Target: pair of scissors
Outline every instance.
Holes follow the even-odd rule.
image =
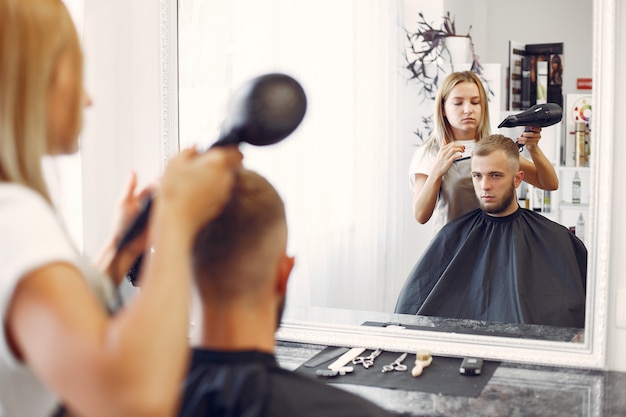
[[[391,364],[383,366],[382,371],[383,373],[393,371],[407,371],[408,367],[402,363],[406,358],[407,357],[407,353],[405,353],[400,356],[394,361]]]
[[[382,353],[382,349],[376,349],[369,354],[371,355],[365,356],[360,356],[353,359],[352,363],[356,365],[357,364],[362,364],[366,369],[374,365],[374,359]]]

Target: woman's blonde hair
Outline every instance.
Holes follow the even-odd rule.
[[[463,82],[468,82],[476,85],[479,92],[480,104],[482,108],[482,116],[478,123],[477,132],[478,135],[477,140],[490,135],[490,126],[488,100],[485,89],[480,79],[474,72],[468,71],[461,72],[454,72],[448,75],[443,81],[439,88],[435,99],[434,130],[433,135],[435,143],[440,144],[444,138],[448,141],[454,137],[451,127],[444,114],[444,105],[451,91],[459,84]]]
[[[82,86],[82,55],[76,30],[69,13],[61,0],[0,0],[0,181],[17,183],[33,189],[50,201],[47,187],[43,176],[41,163],[42,157],[48,153],[49,140],[48,123],[49,91],[57,69],[60,57],[65,53],[73,54],[76,74],[79,78]],[[78,116],[82,110],[78,104],[75,109]],[[77,94],[82,94],[82,90],[78,89]]]

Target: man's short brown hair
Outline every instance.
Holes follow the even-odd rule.
[[[195,241],[193,255],[193,267],[196,280],[202,287],[204,281],[211,281],[211,285],[225,289],[239,287],[246,284],[232,282],[237,269],[252,261],[249,256],[262,248],[269,234],[279,226],[286,228],[285,210],[283,201],[276,190],[264,177],[253,171],[241,168],[236,175],[236,181],[231,199],[225,207],[221,215],[202,228]]]
[[[495,151],[500,150],[504,151],[507,159],[509,161],[514,172],[519,171],[519,149],[516,143],[510,138],[500,134],[492,134],[478,141],[473,149],[472,156],[487,156]]]

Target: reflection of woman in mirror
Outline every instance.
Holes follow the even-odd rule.
[[[559,54],[554,54],[551,58],[551,63],[550,76],[549,85],[562,85],[562,63],[561,58]]]
[[[409,177],[414,194],[413,201],[413,215],[419,223],[424,224],[434,216],[434,228],[435,232],[445,224],[457,217],[479,207],[472,185],[469,158],[474,142],[490,134],[488,99],[480,78],[473,71],[453,72],[445,78],[439,88],[435,101],[435,123],[433,135],[415,151],[410,164]],[[532,159],[520,158],[521,168],[525,173],[525,181],[541,189],[554,190],[558,187],[558,178],[553,166],[538,145],[541,135],[541,128],[533,127],[528,132],[524,132],[518,139],[519,144],[524,144]]]

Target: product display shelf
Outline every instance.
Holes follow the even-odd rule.
[[[561,161],[565,146],[564,140],[573,140],[573,136],[567,138],[563,133],[563,121],[555,125],[542,129],[542,138],[540,142],[541,149],[553,165],[559,179],[558,189],[550,192],[547,200],[545,193],[534,191],[532,186],[523,182],[518,191],[518,196],[521,206],[539,212],[546,217],[566,227],[574,232],[578,226],[580,235],[579,219],[582,215],[583,225],[582,239],[584,242],[584,225],[589,217],[589,201],[590,167],[586,166],[565,166]],[[523,127],[510,129],[499,129],[501,133],[514,139],[523,133]],[[580,180],[580,203],[574,202],[573,180],[577,173]],[[532,159],[525,149],[521,154],[528,159]],[[507,117],[512,112],[503,112],[502,118]]]

